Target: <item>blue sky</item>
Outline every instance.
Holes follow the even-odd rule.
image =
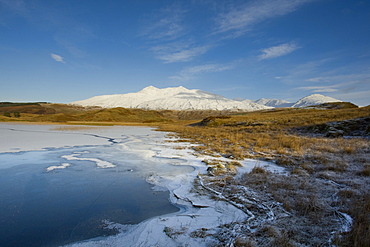
[[[66,103],[98,95],[136,92],[149,85],[160,88],[182,86],[191,89],[199,89],[232,98],[254,99],[265,98],[278,98],[293,102],[312,93],[318,93],[363,106],[370,104],[370,1],[362,0],[187,0],[180,1],[150,0],[0,0],[0,101],[41,101]]]

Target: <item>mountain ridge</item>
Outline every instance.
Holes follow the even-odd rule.
[[[305,107],[309,105],[316,105],[329,102],[341,102],[341,101],[330,97],[317,94],[310,95],[301,99],[294,104],[284,100],[272,99],[267,99],[251,100],[247,99],[242,101],[229,99],[223,96],[196,89],[188,89],[182,86],[176,87],[172,87],[160,89],[153,86],[148,86],[135,93],[119,94],[105,95],[95,96],[87,99],[68,103],[73,105],[90,106],[99,106],[105,108],[123,107],[126,108],[134,108],[150,110],[234,110],[253,111],[266,109],[270,109],[278,107]]]
[[[266,106],[277,107],[291,107],[294,103],[289,102],[289,101],[277,99],[270,99],[263,98],[253,101],[258,104],[261,104]]]

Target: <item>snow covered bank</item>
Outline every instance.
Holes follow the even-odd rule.
[[[122,227],[119,229],[126,229],[119,234],[103,239],[92,240],[86,242],[73,244],[72,246],[178,246],[179,244],[193,246],[206,246],[212,243],[214,240],[205,236],[202,238],[192,237],[197,231],[209,231],[205,234],[213,233],[215,226],[226,224],[235,221],[243,221],[248,217],[244,212],[225,202],[212,200],[207,196],[201,196],[191,193],[193,181],[199,172],[205,172],[205,167],[200,160],[185,154],[181,161],[174,159],[173,165],[191,165],[196,169],[190,173],[173,176],[171,174],[153,175],[148,178],[148,182],[155,185],[154,189],[164,187],[170,190],[170,199],[172,203],[180,208],[180,212],[156,217],[143,222],[137,225]]]

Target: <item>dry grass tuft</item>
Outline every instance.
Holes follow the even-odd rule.
[[[253,240],[252,239],[239,237],[238,239],[237,237],[233,245],[236,247],[256,247],[258,246],[256,242]]]
[[[250,173],[251,174],[266,174],[269,172],[263,168],[259,166],[254,166]]]
[[[364,164],[363,169],[357,173],[358,175],[363,176],[370,176],[370,164]]]
[[[206,164],[208,166],[207,170],[209,175],[216,176],[232,174],[236,174],[237,170],[235,169],[242,166],[239,162],[235,161],[222,161],[214,159],[210,159],[212,160],[203,160],[202,162]]]
[[[99,127],[89,126],[57,126],[59,127],[55,127],[49,130],[56,131],[74,131],[89,130],[98,128]]]
[[[354,220],[353,225],[351,231],[344,236],[343,246],[360,247],[369,246],[370,240],[370,193],[367,191],[366,193],[359,196],[351,201],[351,206],[350,211]]]

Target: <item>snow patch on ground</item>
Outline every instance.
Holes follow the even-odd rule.
[[[242,174],[251,172],[254,167],[260,167],[266,170],[271,172],[280,174],[284,174],[287,172],[285,168],[277,165],[274,163],[269,161],[257,160],[250,159],[246,159],[239,162],[244,166],[240,167],[237,167],[238,173],[239,174],[241,175]]]
[[[342,229],[341,227],[340,232],[345,233],[345,232],[349,232],[351,229],[353,224],[353,220],[351,216],[345,213],[341,212],[338,211],[338,212],[342,217]]]

